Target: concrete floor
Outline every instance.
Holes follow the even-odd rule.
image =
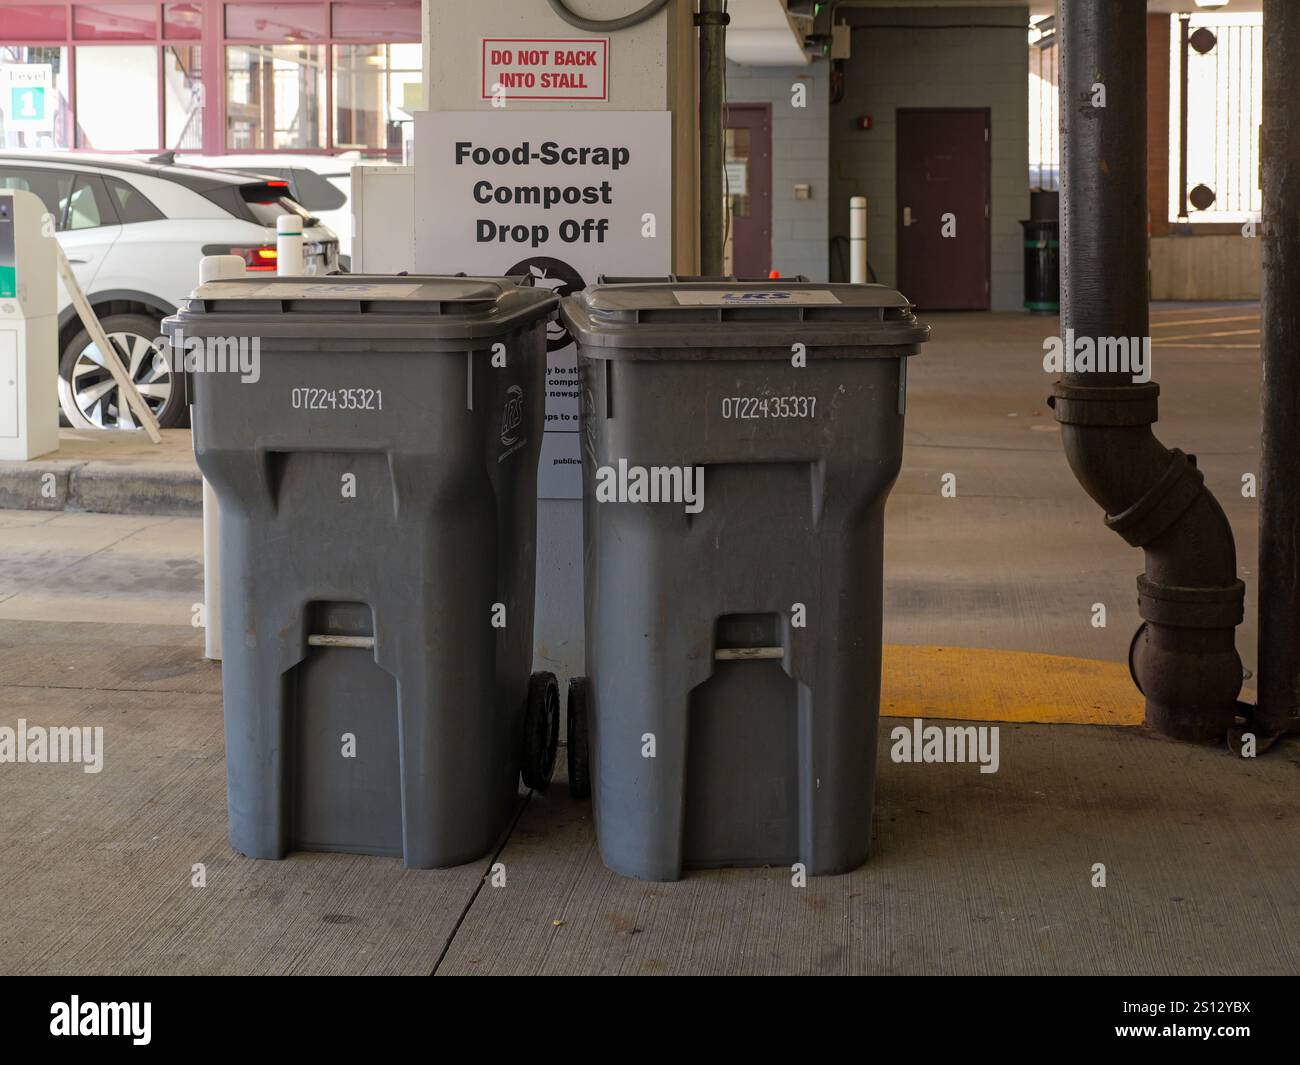
[[[107,750],[99,775],[65,765],[0,765],[0,972],[137,972],[643,972],[1300,973],[1300,743],[1290,739],[1256,761],[1152,739],[1141,730],[1028,721],[1135,721],[1122,663],[1137,616],[1133,584],[1142,557],[1109,532],[1068,473],[1048,408],[1040,345],[1057,321],[1013,315],[935,316],[934,340],[911,366],[906,463],[888,508],[884,705],[888,713],[1003,720],[1001,771],[983,776],[971,765],[880,765],[872,860],[858,872],[794,887],[784,869],[696,873],[673,885],[619,879],[599,864],[587,805],[570,801],[560,787],[526,802],[498,852],[454,871],[408,872],[386,858],[301,854],[281,863],[248,861],[226,844],[219,668],[201,659],[202,633],[189,623],[201,595],[200,532],[196,518],[0,511],[0,724],[104,724]],[[1238,647],[1254,668],[1255,500],[1241,498],[1241,474],[1256,470],[1258,350],[1249,346],[1253,305],[1154,308],[1155,376],[1162,386],[1161,439],[1195,453],[1235,527],[1248,602]],[[938,479],[956,473],[958,497],[942,498]],[[1108,605],[1107,628],[1090,625],[1094,602]],[[505,887],[484,880],[494,861],[505,864]],[[1092,887],[1095,864],[1105,864],[1108,887]],[[206,869],[206,887],[190,886],[196,862]],[[1032,658],[1023,651],[1070,657],[1084,663]]]
[[[0,508],[164,515],[201,515],[201,482],[194,459],[189,429],[163,429],[160,442],[154,445],[143,431],[107,432],[61,428],[58,449],[29,461],[0,460]]]
[[[1142,554],[1104,527],[1101,512],[1078,487],[1064,458],[1058,426],[1045,402],[1054,376],[1042,371],[1043,339],[1060,331],[1055,316],[932,315],[933,339],[910,364],[907,438],[903,469],[887,508],[885,629],[887,641],[1020,649],[1123,661],[1138,620],[1134,577],[1143,570]],[[1246,620],[1238,631],[1238,651],[1253,674],[1256,655],[1257,499],[1242,497],[1242,475],[1258,472],[1259,406],[1258,347],[1217,347],[1259,340],[1235,331],[1258,325],[1257,304],[1152,306],[1153,377],[1161,386],[1158,436],[1166,445],[1196,454],[1207,484],[1222,503],[1235,532],[1240,575],[1247,585]],[[956,476],[957,498],[940,498],[940,478],[949,471]],[[1092,603],[1107,605],[1107,626],[1092,627]]]

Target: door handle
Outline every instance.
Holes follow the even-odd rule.
[[[913,224],[912,210],[909,205],[903,208],[903,225],[907,227]]]
[[[90,257],[79,257],[77,258],[68,258],[68,262],[71,264],[85,264],[92,261]]]

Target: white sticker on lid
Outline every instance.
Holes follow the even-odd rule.
[[[421,288],[421,284],[392,284],[358,283],[330,284],[319,283],[279,284],[245,281],[219,281],[203,285],[193,294],[197,298],[210,298],[323,299],[355,300],[360,299],[401,299],[416,293]]]
[[[264,281],[224,281],[219,283],[211,282],[201,285],[192,293],[192,298],[213,298],[218,296],[243,298],[255,296],[267,287]]]
[[[764,304],[769,305],[774,304],[798,306],[840,304],[838,297],[830,290],[787,290],[765,289],[731,290],[709,290],[688,289],[673,291],[674,298],[682,306],[750,306]]]
[[[382,284],[357,282],[336,284],[313,283],[268,285],[266,295],[286,299],[314,298],[319,299],[373,299],[378,298],[401,299],[420,291],[421,284]]]

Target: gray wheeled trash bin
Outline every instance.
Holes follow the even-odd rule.
[[[558,694],[549,673],[532,676],[536,476],[543,425],[546,324],[557,302],[551,294],[501,277],[347,276],[229,280],[206,283],[163,328],[192,370],[194,444],[199,467],[221,500],[223,676],[230,840],[243,855],[276,859],[295,849],[400,855],[410,868],[444,867],[475,859],[490,850],[516,806],[521,768],[530,787],[549,780],[559,722]],[[259,356],[257,375],[221,369],[214,356],[224,349],[228,364],[250,350]]]
[[[580,346],[588,681],[578,677],[568,691],[571,791],[591,790],[601,857],[616,872],[656,881],[680,878],[683,868],[803,863],[813,875],[850,870],[866,859],[870,839],[879,705],[884,506],[902,459],[906,361],[929,336],[902,295],[883,286],[774,281],[626,279],[597,284],[562,301],[561,316]],[[704,490],[685,505],[675,489],[699,470]]]

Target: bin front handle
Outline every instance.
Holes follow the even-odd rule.
[[[715,650],[714,657],[715,661],[779,660],[783,659],[785,652],[783,647],[777,646],[769,646],[765,647],[721,648]]]
[[[367,649],[373,649],[375,644],[374,636],[356,636],[325,634],[310,634],[307,638],[307,646]]]

